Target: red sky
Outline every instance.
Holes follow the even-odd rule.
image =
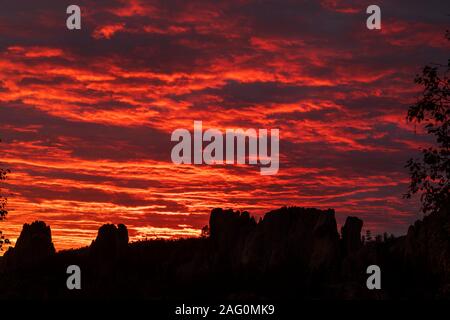
[[[367,1],[172,1],[107,0],[91,1],[27,1],[4,2],[0,14],[0,110],[1,164],[13,170],[2,189],[9,197],[9,217],[0,227],[14,241],[26,221],[43,220],[51,225],[56,249],[89,245],[101,223],[126,223],[133,240],[149,237],[184,236],[198,235],[201,227],[207,223],[210,210],[215,207],[241,209],[257,215],[284,205],[335,208],[339,223],[349,214],[364,218],[366,228],[379,232],[405,233],[409,223],[420,217],[416,202],[401,199],[409,180],[403,164],[426,142],[405,120],[406,108],[416,99],[419,89],[412,81],[426,63],[446,62],[449,46],[444,37],[448,24],[449,4],[444,1],[377,1],[382,11],[382,31],[370,31],[365,26]],[[170,158],[170,133],[177,128],[192,128],[194,120],[202,120],[204,128],[280,128],[280,172],[274,176],[261,176],[258,168],[251,166],[174,166]],[[76,4],[82,8],[82,30],[66,30],[66,6]]]

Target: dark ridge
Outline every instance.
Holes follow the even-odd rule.
[[[25,225],[15,247],[10,249],[0,261],[0,298],[67,299],[100,299],[109,298],[132,299],[250,299],[397,299],[420,298],[450,298],[450,216],[448,208],[438,213],[427,216],[410,227],[405,237],[377,237],[372,241],[363,241],[361,235],[363,220],[349,216],[338,234],[334,211],[295,207],[284,207],[267,213],[258,223],[248,212],[218,209],[212,210],[209,223],[209,236],[176,240],[152,240],[129,243],[127,228],[123,225],[102,225],[96,238],[89,247],[56,253],[51,240],[50,228],[43,221]],[[368,290],[366,284],[366,268],[373,264],[380,266],[382,273],[382,290]],[[69,265],[78,265],[82,271],[82,290],[68,290],[66,286],[66,270]]]

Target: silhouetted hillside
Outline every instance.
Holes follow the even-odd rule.
[[[1,263],[0,282],[0,298],[26,297],[43,299],[62,298],[78,298],[97,299],[101,298],[150,299],[198,298],[233,299],[315,299],[328,298],[351,299],[437,298],[450,298],[450,215],[448,210],[426,217],[410,228],[406,236],[362,243],[361,236],[363,221],[355,217],[348,217],[339,235],[333,210],[324,210],[289,207],[268,212],[258,223],[246,212],[217,209],[212,210],[209,223],[210,237],[175,240],[153,240],[128,243],[128,232],[124,225],[105,225],[100,228],[97,237],[89,247],[55,253],[51,238],[50,228],[42,222],[25,225],[14,249],[9,249]],[[366,267],[372,264],[379,265],[382,271],[382,290],[368,290],[366,286]],[[79,265],[82,271],[82,290],[71,290],[66,289],[66,268],[70,265]]]

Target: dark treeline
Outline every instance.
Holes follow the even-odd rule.
[[[41,222],[25,225],[15,247],[10,249],[0,261],[0,298],[67,299],[101,299],[105,298],[146,299],[322,299],[387,299],[410,298],[450,298],[450,214],[448,208],[430,215],[410,226],[407,235],[398,238],[386,237],[385,241],[362,241],[361,233],[363,221],[355,217],[348,217],[342,229],[338,233],[334,211],[289,207],[269,212],[258,223],[246,212],[216,209],[211,212],[208,230],[204,230],[203,237],[177,240],[149,240],[130,243],[125,225],[105,225],[100,228],[97,237],[88,248],[56,252],[52,244],[50,227]],[[80,265],[82,276],[82,290],[68,290],[66,286],[66,270],[69,265]],[[382,272],[382,290],[368,290],[366,284],[366,267],[377,264]]]

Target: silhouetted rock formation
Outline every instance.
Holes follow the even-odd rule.
[[[337,298],[341,299],[450,298],[450,215],[448,210],[428,216],[411,226],[406,236],[362,243],[361,238],[362,220],[349,216],[342,228],[342,239],[338,234],[334,210],[323,210],[293,207],[285,207],[267,213],[258,223],[248,213],[230,210],[214,209],[210,217],[210,237],[173,240],[153,240],[128,243],[128,232],[124,225],[105,225],[100,228],[97,237],[88,248],[65,251],[54,254],[49,227],[40,221],[25,226],[15,248],[9,250],[5,257],[7,268],[0,269],[0,297],[57,298],[71,298],[78,297],[91,299],[112,298],[182,299],[191,298],[236,299],[242,298],[259,299],[303,299]],[[82,291],[70,291],[65,288],[66,267],[73,264],[79,265],[82,271]],[[366,286],[366,268],[373,264],[380,266],[382,273],[382,290],[368,290]],[[27,267],[17,271],[17,265]]]
[[[220,208],[212,209],[209,222],[210,226],[210,237],[212,241],[219,243],[229,242],[231,243],[245,236],[255,228],[256,222],[254,218],[249,215],[246,211],[242,212],[230,210],[224,210]]]
[[[420,275],[423,281],[439,287],[439,294],[445,296],[450,296],[450,208],[444,208],[441,212],[427,216],[421,221],[416,221],[413,225],[409,227],[408,232],[404,241],[404,268],[418,275]]]
[[[339,252],[339,238],[334,214],[334,210],[320,211],[322,210],[292,207],[283,208],[269,212],[258,224],[254,232],[248,236],[242,261],[250,268],[262,272],[278,269],[292,261],[296,261],[296,267],[300,270],[316,271],[320,269],[329,268],[336,262]]]
[[[92,279],[90,286],[92,291],[100,294],[103,292],[108,292],[111,285],[112,285],[116,282],[114,278],[116,274],[125,274],[127,271],[124,265],[126,262],[128,250],[128,233],[127,229],[123,224],[119,224],[117,227],[112,224],[105,224],[99,228],[97,236],[89,248],[87,264],[87,276]]]
[[[99,228],[98,233],[96,239],[92,243],[90,247],[90,251],[91,255],[98,258],[107,259],[113,259],[123,257],[127,251],[129,238],[128,235],[128,231],[125,225],[120,224],[116,227],[115,225],[111,224],[105,224]]]
[[[56,253],[52,240],[50,227],[41,221],[36,221],[30,224],[24,224],[23,228],[14,248],[9,248],[4,257],[4,262],[6,269],[13,270],[20,268],[24,268],[38,264]]]
[[[347,217],[344,225],[341,230],[343,247],[343,254],[346,255],[354,253],[358,251],[362,246],[361,236],[361,232],[363,224],[362,220],[356,217]]]
[[[336,270],[339,256],[339,236],[333,209],[322,211],[322,210],[293,207],[287,207],[269,212],[258,224],[247,212],[241,213],[237,211],[217,209],[212,210],[210,218],[210,238],[214,249],[213,256],[214,269],[230,268],[234,270],[245,270],[258,273],[275,272],[291,264],[289,268],[297,268],[299,272],[307,274],[332,270]]]
[[[210,237],[214,250],[213,255],[215,264],[226,268],[231,267],[235,269],[240,267],[241,263],[241,254],[244,249],[248,235],[253,232],[256,227],[256,222],[254,218],[250,217],[249,213],[230,210],[224,210],[217,208],[212,210],[210,217]]]

